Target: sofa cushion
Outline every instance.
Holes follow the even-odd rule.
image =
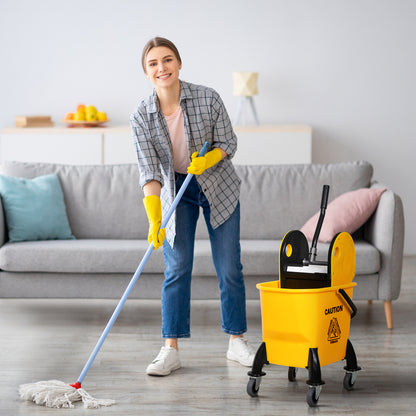
[[[134,273],[148,247],[147,240],[62,240],[58,241],[47,241],[12,243],[6,243],[0,250],[0,269],[10,272],[37,272],[88,273]],[[254,240],[241,240],[243,273],[247,275],[263,276],[265,280],[272,280],[269,276],[278,276],[278,254],[281,240]],[[356,246],[356,274],[363,274],[377,273],[380,268],[380,255],[376,248],[363,241],[357,241]],[[209,240],[201,239],[196,241],[193,274],[201,276],[215,276]],[[161,274],[164,269],[162,248],[153,252],[145,266],[143,272]],[[327,254],[330,244],[318,243],[318,260],[327,260]]]
[[[326,242],[330,242],[337,233],[345,231],[352,234],[360,228],[370,217],[376,208],[382,194],[387,188],[362,188],[355,191],[350,191],[339,196],[328,205],[320,232],[318,241]],[[299,231],[303,232],[308,240],[312,241],[316,228],[320,214],[319,210],[315,215],[310,218],[302,227]]]
[[[147,239],[148,223],[142,201],[143,195],[139,185],[139,179],[138,168],[136,164],[82,166],[41,163],[5,162],[1,168],[3,173],[7,175],[29,178],[52,173],[56,173],[60,180],[67,209],[68,218],[72,231],[76,238],[83,239],[138,239]]]
[[[115,240],[93,239],[79,239],[77,240],[42,241],[37,242],[7,243],[0,249],[0,269],[7,271],[79,273],[134,273],[148,247],[148,240]],[[164,270],[163,251],[159,249],[153,251],[152,255],[146,264],[145,271],[149,273],[159,273]]]
[[[49,174],[30,179],[0,175],[0,192],[4,209],[8,231],[9,241],[14,242],[33,240],[64,239],[73,239],[74,237],[71,232],[68,222],[63,195],[60,183],[56,174]]]

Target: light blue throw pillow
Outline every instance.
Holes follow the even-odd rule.
[[[8,230],[9,240],[11,242],[31,241],[36,240],[69,239],[74,239],[69,224],[66,211],[63,194],[58,176],[55,174],[40,176],[33,179],[29,179],[0,175],[0,193],[2,200]]]

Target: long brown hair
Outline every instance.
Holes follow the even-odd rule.
[[[147,42],[143,49],[141,61],[144,72],[146,73],[146,59],[147,55],[152,48],[157,47],[163,46],[168,48],[173,52],[175,56],[178,60],[180,64],[182,63],[180,55],[178,50],[174,44],[169,40],[165,38],[159,37],[154,37]]]

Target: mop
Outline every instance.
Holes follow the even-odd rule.
[[[85,408],[98,408],[102,406],[110,406],[116,402],[111,399],[97,399],[93,397],[82,388],[81,385],[94,360],[119,314],[142,271],[154,248],[153,242],[151,242],[137,269],[108,322],[76,382],[72,384],[67,384],[61,381],[56,380],[42,381],[34,383],[24,384],[19,387],[19,392],[21,399],[34,402],[39,405],[54,408],[74,408],[73,402],[82,401]],[[174,211],[193,176],[189,172],[183,184],[179,190],[169,210],[162,222],[160,228],[165,228]],[[206,142],[201,149],[198,156],[204,156],[208,149],[210,143]]]

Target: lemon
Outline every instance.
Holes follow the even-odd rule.
[[[100,121],[105,121],[107,120],[107,116],[105,112],[99,111],[97,113],[97,119]]]
[[[85,112],[88,113],[92,113],[96,114],[97,112],[97,111],[96,107],[92,106],[93,105],[89,105],[85,108]]]
[[[86,112],[86,115],[85,116],[87,121],[96,121],[97,119],[97,113],[95,112]]]
[[[76,111],[76,113],[74,115],[73,119],[76,121],[83,121],[87,118],[84,117],[86,117],[84,112],[82,111]]]

